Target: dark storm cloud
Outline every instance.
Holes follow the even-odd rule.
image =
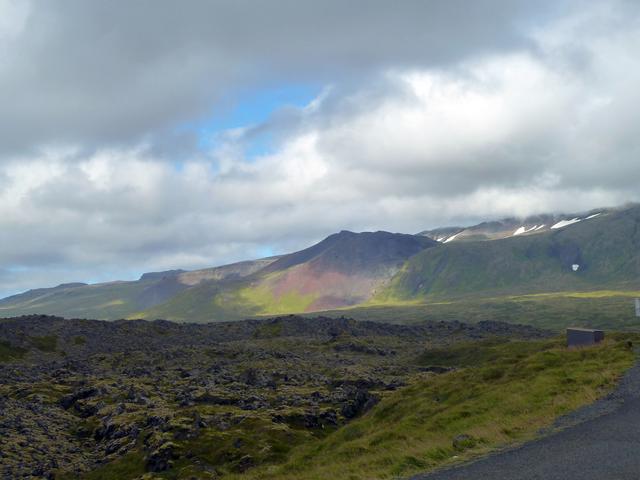
[[[521,31],[522,25],[534,26],[559,7],[543,7],[540,2],[493,0],[481,2],[453,1],[282,1],[169,1],[89,2],[80,0],[57,3],[38,1],[31,3],[25,18],[15,14],[13,33],[2,36],[0,71],[0,149],[8,153],[32,150],[43,144],[81,144],[87,146],[140,141],[141,136],[170,131],[178,123],[211,113],[221,99],[244,89],[286,81],[334,82],[346,76],[362,78],[370,72],[391,67],[445,65],[477,53],[525,47],[528,41]],[[9,0],[3,0],[10,15]]]

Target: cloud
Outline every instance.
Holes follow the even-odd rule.
[[[0,132],[0,293],[65,281],[133,278],[143,271],[174,268],[196,268],[302,248],[339,229],[417,232],[426,228],[549,211],[575,211],[640,199],[637,180],[640,62],[634,49],[640,42],[637,10],[631,3],[613,2],[536,5],[510,2],[404,2],[400,8],[368,2],[274,2],[247,7],[240,2],[193,2],[188,10],[169,3],[136,2],[125,10],[83,2],[65,2],[66,10],[53,11],[44,2],[0,25],[19,50],[0,49],[0,103],[4,104]],[[244,90],[292,79],[324,84],[321,94],[307,106],[283,108],[263,122],[212,134],[211,149],[203,149],[197,139],[174,129],[184,121],[197,122]],[[246,155],[260,138],[270,138],[268,150]]]
[[[195,0],[186,5],[168,1],[147,0],[104,4],[72,0],[58,6],[41,0],[19,2],[1,0],[0,39],[7,37],[0,48],[0,103],[4,110],[0,119],[0,149],[8,153],[31,152],[43,146],[78,145],[96,149],[106,144],[135,144],[145,136],[172,136],[176,125],[212,114],[223,103],[250,90],[284,83],[329,82],[351,78],[355,83],[380,68],[447,64],[479,52],[515,48],[527,42],[516,23],[552,9],[553,2],[533,8],[529,2],[515,0],[487,0],[480,3],[457,0],[423,2],[410,0],[395,4],[378,0],[345,2],[329,0],[323,2],[276,0],[265,2]],[[465,33],[452,35],[452,28]],[[179,134],[174,142],[183,142]]]

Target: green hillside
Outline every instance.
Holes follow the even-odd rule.
[[[138,299],[143,296],[146,290],[156,285],[157,281],[137,281],[135,282],[116,282],[104,284],[75,286],[68,287],[64,285],[48,289],[38,289],[0,301],[0,316],[5,317],[20,315],[46,313],[68,317],[106,319],[121,318],[142,307]]]
[[[242,278],[252,274],[275,261],[277,256],[253,261],[248,261],[212,268],[193,271],[174,270],[161,272],[144,273],[137,281],[118,281],[89,285],[80,283],[60,285],[56,287],[36,289],[0,300],[0,317],[7,317],[30,314],[50,314],[73,318],[89,318],[110,320],[124,318],[161,304],[198,285],[217,286],[226,282],[233,284]],[[181,308],[201,309],[207,300],[198,296],[197,289],[192,296],[194,300],[190,301],[189,305],[181,304]]]
[[[204,282],[181,292],[170,299],[166,302],[145,310],[137,310],[128,314],[128,318],[163,319],[197,322],[239,320],[260,314],[259,307],[248,302],[243,302],[241,292],[247,288],[248,282],[239,280],[231,282]]]
[[[439,248],[426,250],[410,259],[399,274],[394,277],[389,287],[377,295],[370,303],[377,304],[428,301],[460,297],[488,296],[602,289],[640,289],[640,207],[625,209],[560,229],[529,236],[515,237],[492,241],[466,242],[442,244]]]

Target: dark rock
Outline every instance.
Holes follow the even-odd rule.
[[[373,395],[367,391],[359,388],[352,396],[348,402],[342,406],[341,413],[345,418],[350,419],[354,418],[366,412],[378,403],[379,399],[377,396]]]
[[[161,445],[147,456],[146,467],[151,472],[162,472],[170,469],[173,465],[173,461],[176,457],[176,451],[177,449],[175,444],[171,442],[168,442]]]
[[[89,387],[77,391],[72,394],[65,396],[60,399],[60,404],[65,410],[68,409],[75,404],[78,400],[83,400],[98,394],[98,389],[94,387]]]
[[[235,466],[234,470],[238,472],[239,473],[243,473],[247,471],[247,470],[255,465],[255,461],[250,455],[246,455],[241,458],[240,459]]]
[[[78,414],[82,418],[87,418],[94,415],[98,412],[99,408],[98,404],[93,403],[89,403],[81,401],[77,401],[74,405],[74,409]]]

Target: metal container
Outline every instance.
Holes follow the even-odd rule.
[[[598,343],[604,340],[604,331],[602,330],[581,328],[567,328],[567,346],[571,347],[593,345]]]

